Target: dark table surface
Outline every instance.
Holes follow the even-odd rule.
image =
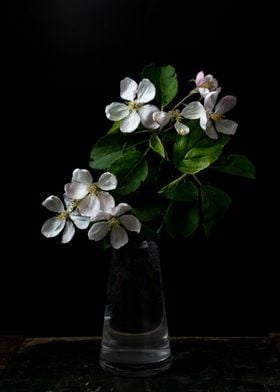
[[[173,355],[173,364],[170,370],[159,376],[141,379],[121,378],[106,374],[99,368],[98,359],[100,344],[100,338],[88,337],[40,338],[4,337],[0,338],[0,370],[2,377],[0,384],[0,392],[154,392],[250,392],[280,392],[280,335],[272,335],[268,337],[193,337],[171,338],[171,344]]]

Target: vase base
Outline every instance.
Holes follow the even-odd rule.
[[[131,377],[147,377],[159,374],[164,372],[168,370],[172,363],[172,359],[170,355],[169,357],[159,362],[153,363],[130,364],[110,362],[100,359],[100,365],[102,369],[113,374],[118,376]]]

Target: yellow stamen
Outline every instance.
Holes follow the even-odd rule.
[[[212,120],[216,122],[221,120],[223,117],[223,115],[219,113],[212,113],[214,114],[210,114],[212,115],[210,116]]]
[[[139,110],[142,105],[140,103],[133,101],[129,101],[127,105],[129,110],[131,111],[135,111]]]
[[[120,225],[120,224],[119,220],[115,217],[111,217],[109,223],[109,229],[112,229],[114,226],[119,225]]]
[[[96,184],[92,184],[88,186],[88,193],[95,195],[98,193],[99,189],[97,185]]]
[[[169,111],[168,114],[170,115],[171,119],[174,119],[176,121],[181,121],[183,117],[182,118],[181,112],[177,109],[175,110]]]
[[[58,215],[58,219],[65,220],[67,220],[69,216],[69,213],[67,212],[60,212]]]

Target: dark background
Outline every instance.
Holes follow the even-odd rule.
[[[119,81],[127,75],[139,81],[141,68],[152,61],[159,65],[171,64],[176,67],[182,91],[184,84],[201,70],[215,75],[224,88],[223,93],[237,95],[238,105],[231,116],[241,124],[229,147],[230,152],[245,153],[257,166],[256,128],[252,120],[253,104],[248,90],[256,60],[252,49],[255,37],[245,12],[232,1],[207,4],[174,0],[164,5],[161,1],[95,0],[31,0],[11,4],[8,16],[8,46],[4,112],[6,119],[3,134],[3,148],[8,155],[2,168],[4,175],[3,228],[6,235],[2,236],[3,254],[1,265],[1,315],[0,332],[39,335],[92,335],[101,333],[109,261],[87,240],[87,233],[80,233],[69,245],[61,245],[58,239],[44,239],[40,233],[41,224],[50,216],[40,204],[50,194],[62,195],[63,186],[71,177],[72,170],[77,167],[87,168],[90,149],[97,140],[111,126],[104,113],[105,105],[119,98]],[[280,330],[277,310],[279,295],[276,285],[276,272],[269,256],[258,259],[255,255],[262,250],[262,240],[259,229],[261,212],[257,202],[256,182],[234,178],[224,180],[223,188],[233,196],[233,205],[229,213],[209,241],[197,237],[181,242],[166,242],[161,245],[163,273],[170,335],[257,335]]]

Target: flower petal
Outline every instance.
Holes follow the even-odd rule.
[[[144,126],[145,127],[149,129],[155,129],[159,128],[160,124],[153,119],[153,115],[155,112],[159,112],[159,108],[154,105],[147,104],[147,105],[142,106],[138,111],[141,121],[141,122]]]
[[[205,97],[204,101],[204,105],[205,109],[211,111],[213,110],[215,105],[217,101],[218,96],[221,90],[221,88],[218,88],[216,91],[212,92],[211,92]]]
[[[82,215],[87,216],[91,218],[95,216],[98,212],[100,208],[100,204],[99,200],[97,196],[93,194],[91,194],[87,196],[80,202],[79,206],[79,210]]]
[[[211,120],[209,120],[206,125],[206,127],[205,132],[208,137],[212,139],[216,140],[218,139],[218,135]]]
[[[143,79],[139,84],[137,92],[137,101],[140,103],[145,103],[149,102],[154,99],[154,98],[156,94],[156,89],[153,83],[148,79]]]
[[[93,217],[92,221],[97,222],[95,221],[106,220],[108,221],[112,216],[110,212],[106,211],[100,211]]]
[[[200,71],[196,76],[195,82],[197,87],[199,87],[202,83],[203,85],[204,79],[204,72],[202,71]]]
[[[207,123],[208,121],[208,117],[206,112],[204,112],[200,118],[200,125],[203,130],[207,129],[206,128]]]
[[[65,220],[57,217],[54,217],[49,219],[42,225],[41,232],[45,237],[50,238],[57,236],[63,229],[65,225]]]
[[[231,135],[235,134],[237,129],[238,125],[237,123],[231,120],[227,119],[223,119],[221,120],[216,122],[215,125],[218,132],[221,133],[229,135]]]
[[[236,97],[229,95],[225,96],[218,102],[218,103],[215,108],[215,112],[217,112],[221,114],[223,114],[227,112],[233,108],[236,105],[237,99]]]
[[[130,133],[134,131],[138,126],[140,122],[140,118],[137,112],[136,111],[132,111],[122,122],[120,128],[121,131],[125,133]]]
[[[121,203],[119,204],[111,210],[111,214],[114,216],[119,216],[131,210],[131,206],[130,206],[126,203]]]
[[[205,110],[203,106],[200,102],[196,101],[194,101],[185,106],[181,113],[184,118],[189,119],[195,119],[200,118],[203,113],[205,113]]]
[[[74,199],[79,200],[83,198],[87,195],[88,191],[88,185],[83,184],[76,182],[73,182],[66,184],[64,188],[67,197],[71,198],[69,199]]]
[[[99,188],[100,188],[103,190],[111,190],[116,189],[117,185],[117,179],[115,175],[109,172],[105,172],[100,176],[97,184]]]
[[[119,218],[119,219],[122,224],[127,230],[132,231],[139,233],[141,230],[141,224],[140,222],[135,216],[131,215],[124,215]]]
[[[189,127],[186,125],[178,121],[176,121],[174,125],[175,128],[178,134],[182,136],[187,135],[190,131]]]
[[[107,234],[109,230],[109,227],[108,222],[98,222],[93,224],[88,233],[88,238],[91,240],[98,241],[104,238]]]
[[[62,238],[62,243],[67,243],[71,241],[75,233],[75,228],[72,222],[71,221],[67,221],[65,227]]]
[[[107,192],[100,191],[97,197],[99,198],[100,206],[100,210],[108,211],[112,209],[115,205],[114,197]]]
[[[210,92],[208,88],[200,88],[202,87],[198,88],[198,90],[200,94],[204,99]]]
[[[111,231],[110,240],[112,245],[114,249],[118,249],[123,246],[128,242],[128,236],[125,230],[119,225],[114,225]]]
[[[51,195],[42,202],[42,205],[52,212],[57,212],[57,213],[66,211],[62,202],[57,196],[53,195]]]
[[[129,101],[133,101],[136,95],[138,86],[136,82],[130,78],[128,77],[127,77],[120,81],[120,95],[122,99]]]
[[[154,121],[160,125],[160,127],[165,127],[163,126],[167,125],[170,120],[170,116],[167,112],[161,111],[157,111],[153,113],[152,118]]]
[[[79,213],[75,211],[76,212],[71,213],[70,216],[71,219],[74,223],[79,229],[85,229],[89,226],[90,220],[90,218],[89,217],[80,215]]]
[[[91,174],[88,170],[84,169],[78,169],[78,168],[74,170],[72,174],[72,182],[76,182],[81,183],[86,185],[90,185],[93,181]]]
[[[105,109],[106,117],[110,120],[114,121],[118,121],[123,119],[129,115],[129,110],[126,104],[114,102],[109,105],[107,105]]]

